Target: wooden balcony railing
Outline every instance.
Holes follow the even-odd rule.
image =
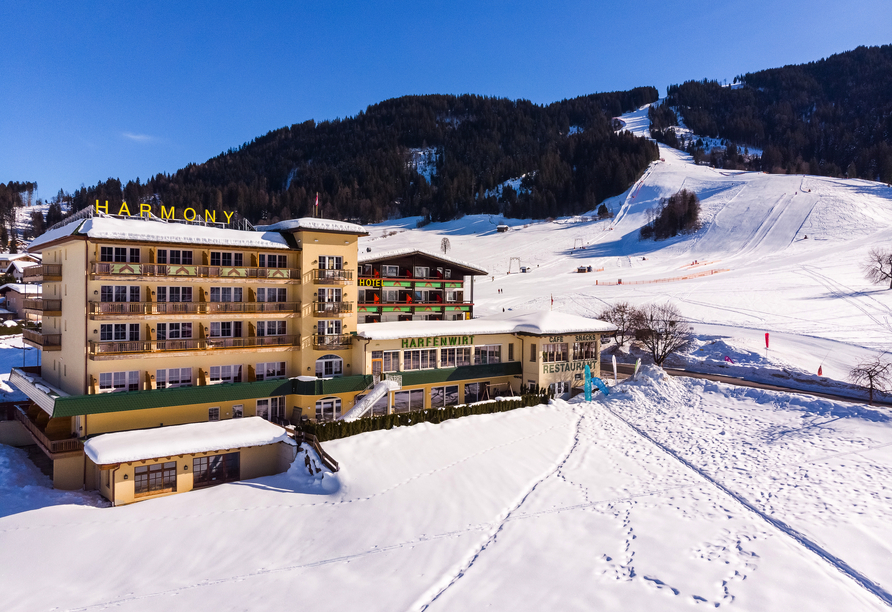
[[[314,283],[319,284],[347,284],[352,282],[353,275],[351,270],[314,269],[312,274]]]
[[[62,277],[62,264],[42,264],[25,268],[23,272],[23,280],[26,282],[61,281]]]
[[[220,278],[243,279],[281,279],[300,280],[300,270],[295,268],[238,267],[226,266],[164,264],[116,263],[92,263],[91,272],[98,276],[182,277]]]
[[[287,313],[300,312],[300,302],[94,302],[90,301],[89,306],[89,314],[94,316],[131,315],[165,315],[188,314],[221,314],[244,313]]]
[[[25,310],[37,311],[43,314],[56,313],[61,314],[61,299],[23,299],[23,305]]]
[[[58,440],[51,440],[35,423],[30,420],[25,412],[21,407],[17,407],[14,413],[15,419],[19,421],[28,431],[34,440],[44,447],[49,453],[75,452],[83,450],[82,444],[79,439],[73,438]]]
[[[313,336],[313,348],[319,350],[340,350],[350,348],[352,341],[352,335],[317,335],[319,334]]]
[[[31,329],[23,329],[23,338],[26,343],[30,343],[31,345],[46,351],[56,351],[61,350],[61,334],[45,334],[40,331]]]
[[[353,302],[348,302],[343,301],[339,302],[314,302],[313,307],[314,316],[322,316],[345,315],[353,312]]]
[[[188,339],[132,341],[90,342],[90,356],[164,352],[253,348],[258,347],[287,346],[299,346],[299,336],[287,335],[279,336],[261,336],[234,338],[219,337]]]

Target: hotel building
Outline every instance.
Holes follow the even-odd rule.
[[[283,424],[338,419],[356,407],[351,417],[433,408],[520,393],[523,386],[551,386],[562,394],[580,380],[586,363],[598,372],[601,333],[614,329],[604,322],[551,312],[473,319],[473,279],[487,271],[444,255],[412,249],[379,253],[358,247],[363,226],[321,219],[297,219],[248,230],[110,216],[88,211],[35,239],[28,250],[43,255],[39,268],[28,272],[43,284],[41,299],[29,300],[28,308],[43,321],[40,330],[27,333],[25,342],[42,350],[40,366],[13,369],[9,381],[30,398],[14,414],[38,446],[52,461],[55,487],[98,489],[116,503],[187,490],[196,486],[272,473],[286,468],[294,446],[282,436]],[[168,455],[139,457],[121,448],[159,448],[158,441],[202,438],[227,441],[228,447],[210,449],[191,443],[161,445]],[[102,457],[126,457],[133,460],[104,463]],[[232,420],[241,418],[245,424],[242,437]]]

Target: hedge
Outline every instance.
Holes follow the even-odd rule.
[[[389,430],[395,427],[409,426],[424,422],[437,423],[466,416],[506,412],[514,409],[548,403],[553,396],[549,391],[539,394],[525,394],[518,400],[501,400],[414,411],[404,413],[360,418],[352,422],[336,421],[319,423],[307,422],[297,428],[303,432],[315,435],[320,442],[329,441],[367,432],[381,430]]]

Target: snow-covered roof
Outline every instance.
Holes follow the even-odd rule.
[[[275,231],[316,231],[346,233],[360,235],[367,235],[367,232],[363,226],[352,223],[334,220],[314,218],[301,218],[282,221],[269,225],[264,226],[262,225],[256,226],[258,230]]]
[[[31,261],[11,260],[7,269],[7,273],[9,273],[11,268],[13,268],[20,273],[22,273],[24,269],[38,265],[40,265],[36,263]]]
[[[0,286],[0,292],[7,290],[12,290],[22,294],[42,294],[42,285],[40,284],[8,283]]]
[[[84,445],[85,454],[97,465],[104,465],[212,451],[260,446],[281,442],[295,444],[284,429],[259,417],[245,418],[162,427],[146,430],[140,430],[103,434],[90,439]]]
[[[417,254],[426,256],[441,261],[464,267],[474,271],[479,274],[485,275],[489,273],[476,265],[440,254],[416,248],[404,248],[382,252],[360,252],[358,259],[359,263],[366,263],[399,257]]]
[[[37,255],[26,253],[0,253],[0,262],[10,262],[21,259],[26,258],[39,258],[39,256]]]
[[[551,311],[502,315],[468,320],[450,321],[409,321],[361,324],[357,326],[357,336],[378,340],[387,340],[420,337],[522,333],[537,335],[555,335],[579,333],[606,333],[616,330],[614,325],[600,320]]]
[[[76,234],[85,235],[94,240],[123,240],[168,243],[175,244],[190,244],[250,248],[275,249],[289,249],[288,245],[283,235],[273,231],[251,231],[184,224],[142,219],[122,219],[107,217],[94,217],[81,221],[76,221],[41,235],[28,246],[29,250],[36,250],[57,239]]]

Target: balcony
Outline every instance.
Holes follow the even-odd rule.
[[[320,335],[318,334],[313,336],[313,348],[317,350],[342,350],[351,348],[352,339],[352,335]]]
[[[61,351],[61,334],[46,334],[39,330],[25,328],[22,331],[25,344],[46,351]]]
[[[92,263],[91,270],[93,277],[126,278],[142,277],[163,278],[208,278],[242,280],[260,279],[265,280],[285,280],[300,281],[300,270],[295,268],[237,267],[225,266],[162,264],[116,263]]]
[[[235,349],[274,347],[290,347],[299,346],[300,336],[282,335],[280,336],[258,336],[235,338],[223,337],[169,340],[124,341],[99,342],[91,341],[89,347],[91,359],[101,359],[106,357],[136,354],[193,351],[209,351]]]
[[[61,299],[24,299],[23,304],[24,310],[30,314],[38,314],[44,316],[61,316]]]
[[[91,301],[88,305],[88,313],[94,318],[136,315],[165,315],[230,314],[256,314],[271,313],[282,314],[300,312],[300,302],[97,302]]]
[[[62,264],[43,264],[29,267],[24,269],[23,274],[23,281],[27,283],[40,283],[46,281],[62,281]]]
[[[351,270],[346,270],[314,269],[312,274],[314,284],[352,284],[353,275]]]
[[[326,316],[347,316],[353,312],[353,302],[342,302],[314,302],[313,307],[313,311],[314,315],[319,317]]]
[[[27,430],[32,438],[36,442],[52,457],[60,453],[83,452],[83,447],[81,441],[68,435],[62,430],[50,435],[39,426],[38,422],[32,421],[27,412],[17,405],[13,414],[16,420],[20,422]],[[62,419],[50,419],[44,426],[47,430],[52,423],[66,424]],[[46,414],[33,407],[39,418],[47,419]]]

